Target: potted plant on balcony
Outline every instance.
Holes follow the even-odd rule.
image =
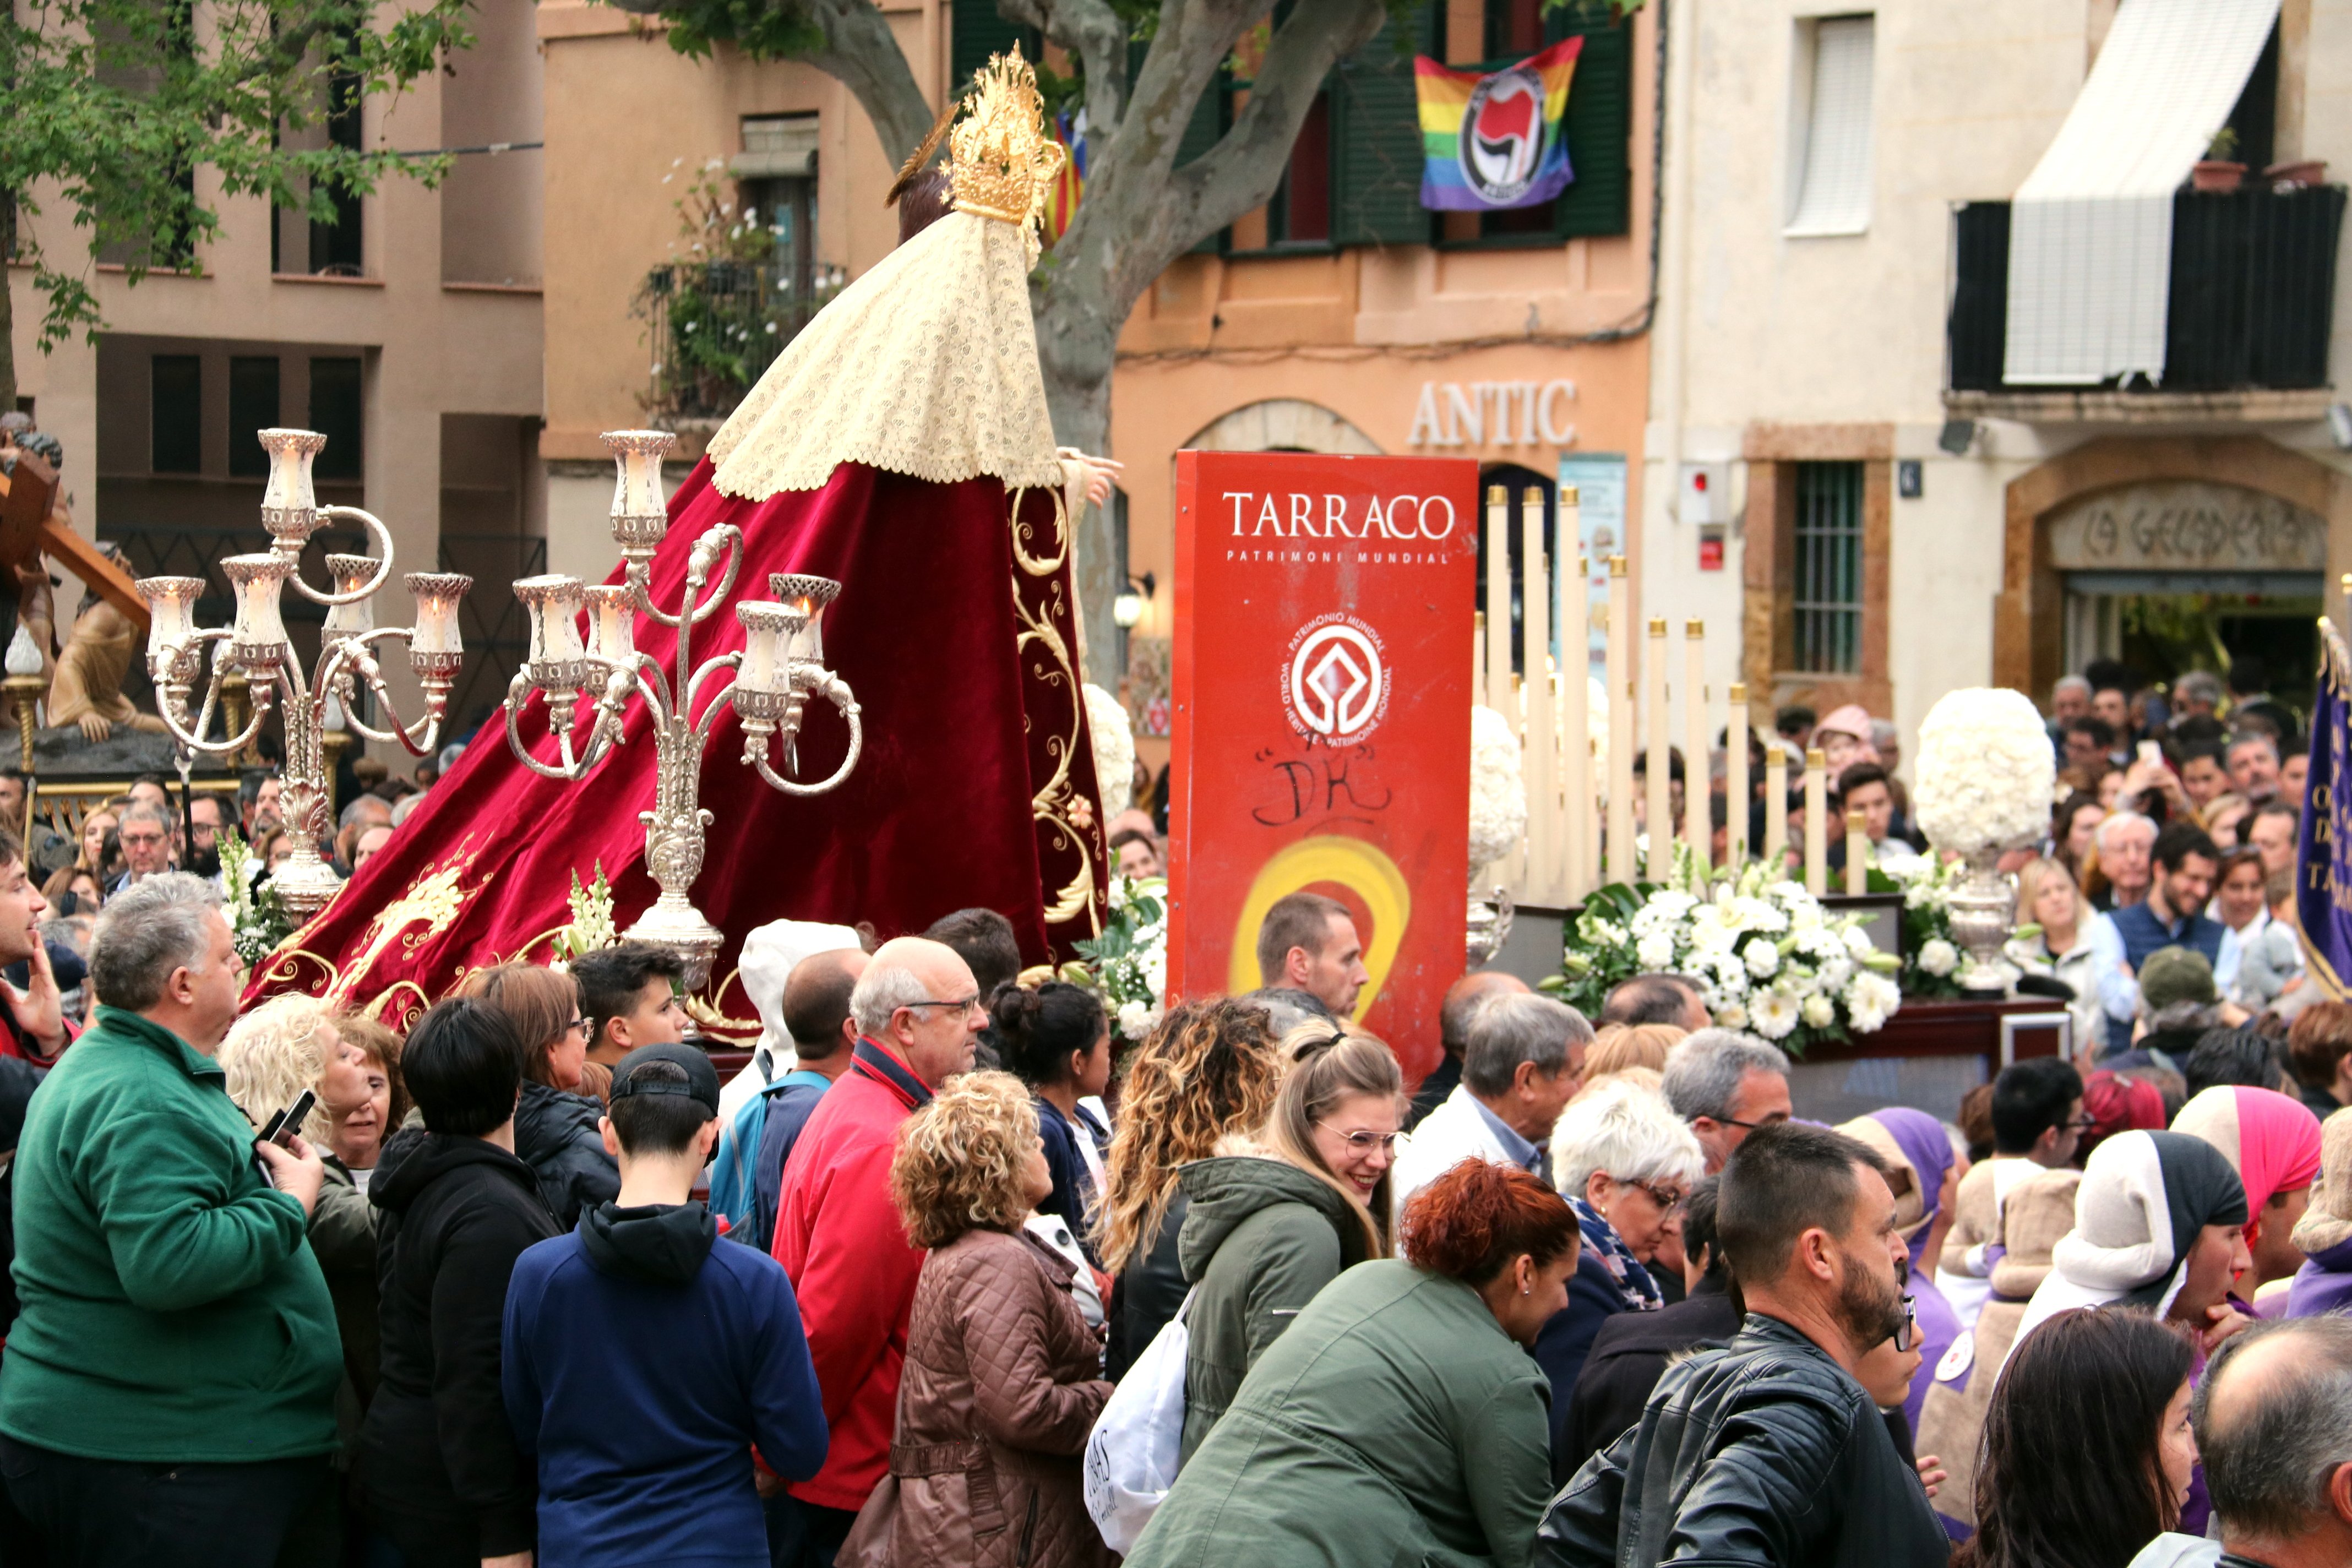
[[[2245,172],[2245,164],[2231,160],[2239,138],[2233,129],[2225,126],[2217,132],[2208,149],[2206,157],[2194,164],[2191,173],[2191,186],[2194,191],[2204,194],[2228,194],[2239,190]]]
[[[2327,162],[2320,159],[2302,159],[2273,163],[2263,171],[2263,178],[2278,190],[2297,189],[2325,184]]]

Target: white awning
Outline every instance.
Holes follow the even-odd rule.
[[[2082,384],[2140,372],[2159,382],[2163,374],[2173,195],[2228,119],[2278,16],[2279,0],[2124,0],[2084,88],[2048,150],[2016,194],[2011,211],[2004,379],[2008,384]]]

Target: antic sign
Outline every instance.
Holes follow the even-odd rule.
[[[1436,1065],[1441,995],[1463,968],[1467,879],[1468,752],[1477,540],[1477,467],[1470,459],[1179,452],[1174,608],[1170,994],[1198,995],[1257,988],[1255,934],[1267,909],[1283,895],[1310,889],[1339,900],[1354,912],[1370,979],[1359,999],[1356,1016],[1395,1048],[1412,1079]]]

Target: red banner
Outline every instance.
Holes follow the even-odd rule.
[[[1266,909],[1286,894],[1308,889],[1340,900],[1354,914],[1369,974],[1355,1016],[1392,1046],[1413,1080],[1439,1061],[1438,1010],[1444,989],[1465,970],[1470,710],[1477,552],[1476,464],[1469,459],[1186,452],[1178,453],[1169,987],[1171,996],[1247,991],[1261,984],[1254,942]]]

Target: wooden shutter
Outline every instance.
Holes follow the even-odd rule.
[[[1357,53],[1339,63],[1329,79],[1334,124],[1332,240],[1339,244],[1427,244],[1432,237],[1432,216],[1420,204],[1423,153],[1413,79],[1412,53],[1441,54],[1436,43],[1437,11],[1426,5],[1414,16],[1412,49],[1400,53],[1393,19]]]
[[[1034,64],[1041,58],[1043,38],[1038,30],[1009,21],[999,14],[992,0],[957,0],[951,8],[950,90],[960,94],[969,89],[973,74],[984,66],[992,56],[1009,50],[1017,41],[1024,58]]]
[[[1631,26],[1575,19],[1559,24],[1559,37],[1582,36],[1585,39],[1574,75],[1564,116],[1564,127],[1574,179],[1554,202],[1554,232],[1563,238],[1622,235],[1628,231],[1631,182],[1630,153],[1633,55]],[[1555,11],[1555,19],[1570,15]]]

